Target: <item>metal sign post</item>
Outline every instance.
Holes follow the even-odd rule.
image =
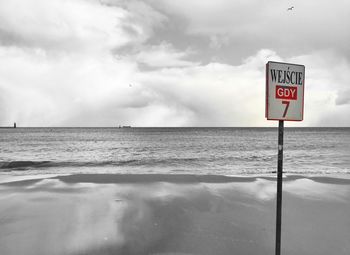
[[[281,255],[281,234],[282,212],[282,193],[283,171],[283,147],[284,125],[284,121],[303,121],[304,99],[305,71],[305,66],[287,63],[273,62],[269,61],[266,65],[266,108],[265,117],[269,120],[279,120],[278,137],[278,152],[277,175],[277,190],[276,213],[276,238],[275,255]]]
[[[276,242],[275,253],[276,255],[280,255],[281,245],[281,229],[282,207],[282,187],[283,165],[283,146],[284,126],[284,122],[283,120],[279,120],[278,139],[278,154],[277,175],[277,196],[276,217]]]

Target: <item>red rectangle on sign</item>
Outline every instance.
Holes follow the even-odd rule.
[[[293,100],[297,100],[297,87],[288,86],[284,86],[276,85],[276,87],[275,98],[280,99],[286,99]]]

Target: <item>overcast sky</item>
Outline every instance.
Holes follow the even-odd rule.
[[[121,125],[144,126],[276,126],[277,122],[265,120],[265,65],[267,61],[280,61],[306,65],[305,110],[303,122],[288,123],[287,126],[350,126],[350,1],[346,0],[289,0],[143,0],[0,0],[0,125],[6,126],[16,122],[20,126],[116,126]],[[286,10],[294,5],[292,12]]]

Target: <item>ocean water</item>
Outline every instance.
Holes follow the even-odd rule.
[[[0,132],[0,173],[17,175],[40,174],[99,173],[131,173],[196,174],[239,175],[268,174],[276,171],[277,161],[277,128],[120,128],[26,128],[8,129],[2,128]],[[284,172],[298,174],[350,174],[350,128],[285,128],[284,145]]]

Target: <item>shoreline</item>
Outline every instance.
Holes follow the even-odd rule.
[[[257,179],[263,179],[273,181],[277,180],[277,174],[273,173],[269,174],[234,175],[223,175],[193,174],[182,174],[166,173],[162,174],[148,173],[134,174],[112,173],[99,173],[93,174],[89,173],[69,174],[43,174],[13,175],[10,173],[3,173],[0,174],[0,185],[8,185],[12,183],[28,182],[32,181],[33,182],[45,179],[56,179],[68,183],[88,183],[105,184],[138,183],[149,183],[158,182],[181,183],[223,183],[246,182],[251,182]],[[283,181],[287,182],[302,179],[309,179],[319,183],[338,184],[350,185],[350,174],[344,174],[293,174],[283,173]]]

